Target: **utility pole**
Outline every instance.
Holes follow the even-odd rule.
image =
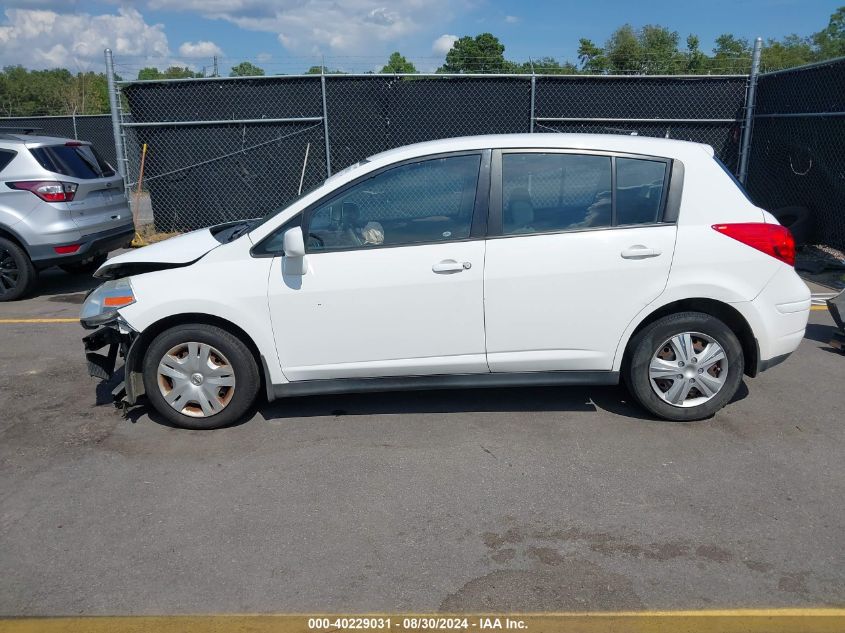
[[[753,119],[756,102],[756,91],[759,73],[762,47],[762,38],[758,37],[755,41],[752,56],[752,65],[750,71],[746,105],[745,120],[740,151],[740,162],[738,179],[744,185],[747,179],[749,157],[751,145],[751,138],[753,126]]]
[[[218,75],[218,59],[217,55],[213,55],[213,77],[217,77]]]

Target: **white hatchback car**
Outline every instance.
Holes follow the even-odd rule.
[[[752,376],[785,359],[802,340],[810,309],[810,291],[793,270],[794,246],[788,230],[749,200],[709,146],[682,141],[615,135],[520,134],[456,138],[411,145],[374,156],[329,178],[321,186],[259,220],[229,224],[197,231],[108,260],[96,274],[109,280],[90,294],[82,308],[82,325],[97,331],[85,338],[90,374],[109,379],[119,350],[125,358],[125,401],[132,405],[143,392],[160,415],[179,427],[213,428],[231,424],[246,414],[263,387],[268,398],[361,391],[548,385],[616,384],[622,378],[637,401],[654,415],[674,421],[709,417],[733,398],[744,374]]]

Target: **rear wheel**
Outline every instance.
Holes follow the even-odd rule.
[[[60,265],[61,269],[70,274],[93,274],[107,259],[109,254],[100,254],[75,263]]]
[[[146,353],[143,365],[143,379],[147,397],[158,412],[176,426],[193,429],[212,429],[230,425],[243,417],[255,401],[260,384],[258,368],[252,353],[240,339],[223,329],[208,325],[181,325],[165,331],[153,340]]]
[[[685,312],[664,317],[647,326],[635,336],[631,343],[631,354],[625,370],[625,381],[634,398],[646,409],[661,418],[677,421],[691,421],[709,417],[728,403],[735,394],[741,382],[744,369],[744,360],[741,344],[728,326],[713,316],[696,312]]]
[[[6,238],[0,237],[0,302],[17,300],[24,296],[34,287],[37,280],[37,273],[26,252],[16,243]]]

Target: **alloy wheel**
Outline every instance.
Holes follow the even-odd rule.
[[[19,268],[10,251],[4,248],[0,247],[0,295],[4,295],[16,288],[19,282],[20,272]]]

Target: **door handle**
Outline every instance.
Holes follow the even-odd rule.
[[[656,257],[662,254],[662,250],[647,247],[643,245],[634,245],[621,251],[621,257],[627,259],[642,259]]]
[[[436,273],[455,273],[462,272],[463,270],[471,268],[471,262],[460,262],[450,259],[444,260],[437,263],[432,266],[432,271]]]

